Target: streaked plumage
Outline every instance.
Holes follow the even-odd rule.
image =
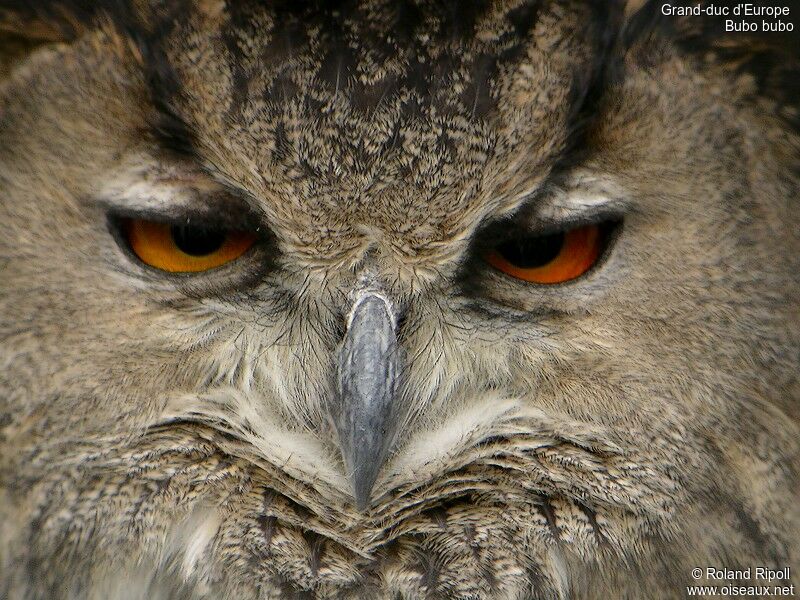
[[[657,19],[658,5],[560,0],[356,0],[341,2],[182,0],[0,2],[0,598],[27,598],[377,598],[386,599],[681,598],[694,567],[800,566],[800,233],[796,38],[725,36],[700,19]],[[122,242],[116,220],[141,216],[215,222],[258,233],[261,241],[239,259],[211,272],[173,276],[143,266]],[[547,231],[600,220],[617,224],[603,259],[580,279],[553,286],[524,283],[494,270],[480,257],[511,231]],[[362,357],[351,320],[364,297],[374,304],[359,316],[383,331],[397,381],[364,385],[394,399],[392,406],[340,410],[373,364]],[[362,478],[366,508],[358,508],[347,457],[370,455],[376,469]],[[372,423],[375,446],[341,443],[365,423]]]

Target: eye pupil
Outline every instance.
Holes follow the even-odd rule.
[[[226,238],[225,232],[206,228],[186,226],[173,226],[170,231],[173,239],[177,247],[183,252],[192,256],[205,256],[217,251],[223,246]]]
[[[549,235],[523,237],[505,242],[488,251],[484,256],[487,263],[499,271],[511,277],[532,283],[543,284],[558,284],[578,278],[589,270],[598,260],[603,250],[607,227],[602,224],[595,224],[578,227]]]
[[[513,240],[497,247],[497,251],[510,263],[517,267],[527,269],[540,267],[546,265],[555,259],[561,251],[564,244],[565,233],[560,232],[554,234]]]
[[[218,227],[189,224],[177,225],[145,219],[122,219],[120,223],[120,228],[126,239],[129,248],[144,264],[162,271],[173,273],[197,273],[214,269],[237,259],[250,249],[257,241],[256,235],[252,232],[227,230]]]

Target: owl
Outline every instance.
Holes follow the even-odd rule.
[[[552,0],[0,0],[0,598],[11,600],[498,600],[683,598],[693,584],[765,585],[766,568],[785,586],[800,584],[800,137],[797,34],[725,32],[724,17],[675,14],[655,2]]]

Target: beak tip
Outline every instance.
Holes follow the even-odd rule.
[[[361,513],[366,513],[371,506],[371,499],[369,494],[361,495],[363,494],[355,493],[355,506],[357,511]]]
[[[365,512],[372,507],[372,492],[377,475],[360,470],[354,473],[352,481],[353,483],[353,493],[356,507],[358,511]]]

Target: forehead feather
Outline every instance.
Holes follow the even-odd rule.
[[[582,2],[509,1],[365,0],[334,2],[254,2],[202,3],[172,26],[161,41],[176,82],[169,101],[195,135],[198,153],[238,184],[267,201],[264,207],[273,221],[300,236],[299,245],[312,245],[361,230],[402,234],[404,249],[413,255],[423,243],[462,236],[495,204],[527,187],[546,174],[548,163],[563,148],[573,114],[587,87],[606,24],[597,17],[602,12]]]

